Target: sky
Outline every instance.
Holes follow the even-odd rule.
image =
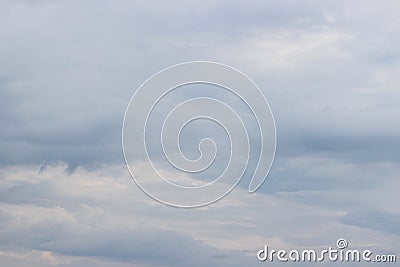
[[[266,245],[275,249],[323,249],[335,245],[337,238],[346,238],[350,248],[369,249],[377,253],[399,255],[400,239],[400,162],[400,104],[400,24],[399,1],[201,1],[98,1],[0,0],[0,266],[20,267],[31,266],[113,267],[214,266],[264,266],[269,262],[258,262],[256,253]],[[125,110],[134,92],[151,75],[169,66],[195,60],[215,61],[235,67],[253,79],[267,98],[275,119],[277,135],[277,146],[275,160],[266,182],[255,194],[248,194],[247,189],[250,178],[246,176],[233,191],[217,203],[199,209],[179,209],[166,206],[151,199],[132,181],[123,157],[121,139],[122,126]],[[197,95],[193,87],[185,96],[172,96],[172,102]],[[209,89],[202,89],[230,102],[231,98]],[[220,171],[225,161],[223,155],[216,164],[216,172]],[[196,130],[188,131],[185,137],[196,141]],[[219,150],[224,156],[230,147],[222,142]],[[326,266],[344,266],[348,264],[326,262]],[[249,135],[257,134],[253,127],[249,127]],[[196,125],[200,130],[213,126]],[[137,166],[146,159],[137,157]],[[182,177],[170,170],[170,176]],[[218,140],[224,137],[223,133],[215,136]]]

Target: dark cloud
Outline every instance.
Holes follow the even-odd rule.
[[[396,138],[387,139],[387,124],[374,117],[368,122],[370,112],[350,108],[351,114],[345,114],[345,104],[351,105],[360,99],[369,99],[370,93],[350,94],[360,86],[372,87],[383,86],[363,78],[375,69],[376,58],[380,68],[397,67],[396,51],[392,49],[399,40],[390,34],[391,26],[381,33],[382,23],[378,20],[371,22],[368,16],[375,8],[345,9],[331,3],[317,3],[310,1],[283,3],[257,1],[250,5],[237,0],[229,4],[208,2],[200,6],[178,1],[182,8],[175,8],[174,5],[121,2],[117,5],[111,5],[106,1],[100,3],[88,2],[51,3],[46,1],[22,2],[16,3],[7,1],[3,4],[1,33],[5,41],[1,42],[0,95],[1,102],[0,161],[1,165],[34,163],[38,164],[62,161],[69,163],[71,172],[78,166],[93,167],[100,163],[122,162],[120,136],[124,110],[135,88],[153,73],[171,64],[198,58],[222,60],[232,57],[227,63],[252,64],[251,60],[231,54],[231,48],[250,49],[245,42],[265,40],[267,45],[282,41],[281,52],[296,47],[284,47],[299,38],[296,57],[302,59],[294,71],[280,71],[275,78],[267,73],[249,75],[262,80],[260,85],[269,97],[277,120],[280,150],[284,153],[299,153],[324,151],[340,157],[347,156],[352,160],[361,160],[360,154],[368,160],[380,160],[396,153]],[[382,125],[382,130],[369,138],[358,138],[358,130],[373,122]],[[367,108],[391,119],[398,113],[397,107],[390,113],[372,103]],[[350,39],[329,42],[330,32],[348,35]],[[341,151],[354,145],[365,150],[357,154]],[[393,92],[380,100],[384,104],[390,99],[398,99],[399,95]],[[218,57],[213,55],[223,45],[227,50]],[[376,14],[388,9],[393,3],[380,6]],[[302,46],[312,45],[315,41],[315,50],[302,50]],[[306,40],[308,32],[316,34],[316,39]],[[394,79],[384,90],[400,84]],[[365,33],[363,23],[374,26]],[[336,58],[337,52],[350,56]],[[379,146],[383,152],[372,155]],[[300,134],[314,132],[309,138]],[[383,46],[390,55],[382,55]],[[371,96],[384,96],[378,92]],[[370,31],[376,34],[376,38],[371,36]],[[335,113],[340,108],[343,112]]]
[[[15,232],[9,232],[2,237],[2,242],[6,244],[8,248],[15,247],[30,248],[41,251],[50,251],[64,255],[84,257],[93,257],[122,262],[128,262],[132,264],[144,264],[152,266],[169,266],[172,264],[175,266],[203,266],[207,265],[220,266],[239,266],[252,260],[247,258],[239,252],[225,251],[219,250],[178,232],[164,230],[142,226],[137,229],[122,227],[115,227],[111,229],[101,228],[71,228],[67,225],[50,223],[50,224],[33,225],[24,229],[19,229]]]
[[[345,215],[344,217],[340,218],[340,222],[350,225],[381,231],[386,232],[393,234],[400,235],[400,218],[399,214],[393,214],[386,212],[375,210],[356,210],[358,211],[353,211]]]

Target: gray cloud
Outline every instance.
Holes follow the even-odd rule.
[[[361,227],[387,232],[398,235],[400,235],[400,227],[399,229],[400,221],[400,216],[397,214],[392,214],[385,212],[373,210],[367,210],[363,211],[357,211],[351,212],[347,214],[339,220],[343,223],[356,226]]]
[[[350,156],[350,160],[385,160],[397,154],[396,143],[399,128],[391,123],[399,113],[397,105],[399,95],[395,89],[400,84],[395,74],[398,64],[395,47],[399,41],[389,15],[373,22],[369,20],[371,14],[379,15],[392,9],[395,2],[377,6],[372,4],[361,9],[350,4],[340,6],[310,1],[289,4],[256,2],[250,6],[239,1],[228,4],[210,2],[200,6],[178,1],[182,8],[125,1],[109,6],[107,1],[96,3],[94,9],[91,2],[50,3],[46,1],[13,3],[6,1],[3,5],[3,25],[0,29],[5,41],[1,42],[1,89],[2,108],[1,151],[0,160],[3,165],[65,161],[74,169],[80,165],[92,167],[99,163],[121,162],[120,134],[123,112],[135,88],[150,75],[168,65],[199,58],[217,60],[240,67],[256,80],[269,98],[277,121],[281,152],[290,153],[314,152],[322,149],[339,157],[349,155],[342,149],[355,142],[366,151]],[[378,146],[383,152],[372,156]]]
[[[305,1],[284,2],[204,1],[201,5],[189,2],[101,1],[1,1],[0,6],[0,206],[0,266],[51,266],[56,259],[61,266],[128,266],[133,260],[144,266],[164,265],[185,266],[240,266],[253,264],[254,251],[268,242],[277,247],[296,247],[330,245],[340,236],[346,236],[352,242],[382,250],[398,247],[398,208],[391,205],[398,202],[399,114],[399,39],[398,0],[379,3],[372,1]],[[240,189],[248,186],[246,180],[222,202],[201,210],[184,211],[160,207],[130,183],[126,170],[122,169],[121,130],[124,111],[135,89],[152,74],[170,65],[191,60],[215,60],[237,67],[254,79],[267,96],[275,116],[278,133],[277,159],[260,194],[250,196]],[[182,254],[194,254],[193,258],[186,259]]]

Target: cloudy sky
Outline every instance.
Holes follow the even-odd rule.
[[[37,266],[133,266],[148,267],[179,266],[262,266],[269,263],[258,262],[256,252],[266,245],[275,249],[323,249],[335,245],[337,238],[346,238],[351,248],[368,249],[380,254],[399,254],[400,240],[400,126],[398,122],[400,115],[400,5],[398,1],[248,1],[101,1],[0,0],[0,265],[14,267]],[[267,180],[256,194],[247,194],[248,178],[244,181],[222,201],[200,209],[176,209],[159,204],[146,195],[132,182],[122,154],[121,131],[124,112],[135,90],[151,75],[169,66],[193,60],[217,61],[240,69],[255,81],[267,97],[275,118],[278,137],[275,161]]]

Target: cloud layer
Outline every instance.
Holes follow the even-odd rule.
[[[278,248],[319,248],[333,245],[337,238],[345,236],[353,247],[392,251],[400,245],[398,196],[400,165],[400,127],[397,121],[400,114],[400,68],[399,1],[284,1],[255,1],[250,4],[244,1],[204,1],[200,4],[183,1],[164,2],[160,1],[5,1],[0,4],[0,266],[259,266],[254,253],[266,244]],[[176,210],[155,203],[132,183],[124,166],[121,148],[121,130],[124,111],[135,89],[152,74],[168,66],[192,60],[212,60],[234,66],[249,75],[265,93],[275,117],[278,135],[277,157],[270,175],[258,194],[247,195],[247,179],[221,202],[199,210]]]

